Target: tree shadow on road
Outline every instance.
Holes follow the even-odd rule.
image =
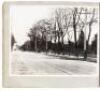
[[[56,55],[52,54],[54,55],[49,55],[47,56],[52,56],[54,58],[64,60],[77,60],[82,61],[93,62],[97,62],[96,58],[92,58],[88,57],[86,61],[84,58],[84,57],[71,56],[63,55]]]
[[[84,58],[82,57],[74,57],[62,55],[49,55],[47,56],[51,56],[58,59],[65,60],[83,60],[84,62]]]

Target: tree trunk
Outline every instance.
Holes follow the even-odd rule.
[[[37,51],[37,37],[35,37],[35,46],[34,44],[35,48],[36,53]]]
[[[47,36],[47,32],[46,35],[45,39],[46,37],[45,41],[46,39],[46,55],[47,53],[48,47]]]
[[[76,57],[78,55],[77,48],[77,40],[76,35],[77,37],[76,32],[76,15],[73,15],[73,24],[74,36],[75,46],[75,50],[74,50]],[[76,51],[76,52],[75,53],[75,51]]]
[[[89,27],[89,32],[88,37],[87,44],[89,44],[89,42],[91,34],[91,26],[92,24],[90,22]]]
[[[89,42],[91,34],[91,30],[92,32],[91,27],[91,25],[93,24],[89,23],[89,29],[88,40],[86,42],[86,50],[84,50],[84,59],[86,60],[87,59],[87,55],[89,46]]]
[[[84,35],[84,51],[83,53],[84,57],[85,62],[87,58],[87,47],[86,34],[86,30],[85,28]]]

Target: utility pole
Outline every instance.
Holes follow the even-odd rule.
[[[87,58],[87,47],[86,34],[86,28],[85,26],[84,35],[84,60],[88,59]]]

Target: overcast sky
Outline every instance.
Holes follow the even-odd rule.
[[[21,45],[27,40],[30,38],[27,37],[27,33],[28,33],[30,28],[38,21],[42,19],[46,19],[47,17],[47,19],[51,18],[53,13],[56,8],[61,7],[65,7],[67,6],[57,5],[48,5],[50,6],[45,5],[41,6],[37,5],[33,6],[34,5],[12,5],[10,8],[10,29],[12,33],[13,33],[18,44]],[[92,41],[92,39],[95,33],[96,34],[98,32],[99,28],[98,23],[97,23],[93,25],[92,30],[91,40],[89,41]],[[73,6],[69,6],[67,7],[71,7]],[[97,7],[96,7],[97,9],[99,8]]]

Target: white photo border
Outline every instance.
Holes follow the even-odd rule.
[[[75,87],[97,87],[99,86],[99,62],[100,64],[99,59],[99,49],[98,52],[97,58],[98,58],[97,62],[98,66],[97,67],[97,71],[98,73],[95,75],[80,75],[82,76],[78,75],[11,75],[13,74],[9,73],[10,63],[9,64],[10,60],[10,55],[9,51],[11,51],[11,47],[9,47],[11,43],[10,44],[11,38],[11,33],[9,29],[10,29],[10,18],[9,20],[10,16],[9,18],[10,11],[9,13],[10,5],[46,5],[44,4],[49,5],[54,4],[55,6],[58,2],[58,5],[66,5],[67,2],[69,5],[73,3],[75,4],[74,2],[69,2],[63,1],[65,2],[61,1],[62,2],[57,1],[53,2],[54,1],[49,2],[51,1],[45,2],[47,1],[42,2],[30,1],[24,2],[24,1],[22,2],[5,2],[3,5],[3,16],[4,14],[3,19],[3,86],[6,87],[27,87],[38,88],[36,87],[40,88],[40,87],[44,88],[48,87],[46,88],[58,88]],[[79,3],[75,3],[78,5],[82,4],[89,5],[87,4],[91,5],[94,5],[94,3],[89,3],[78,2]],[[98,49],[99,47],[99,43],[100,35],[99,35],[98,40]],[[97,4],[99,8],[100,7],[99,3],[95,3],[96,4]],[[100,17],[99,18],[100,20]],[[99,31],[98,33],[99,34]],[[26,83],[23,83],[24,82]]]

